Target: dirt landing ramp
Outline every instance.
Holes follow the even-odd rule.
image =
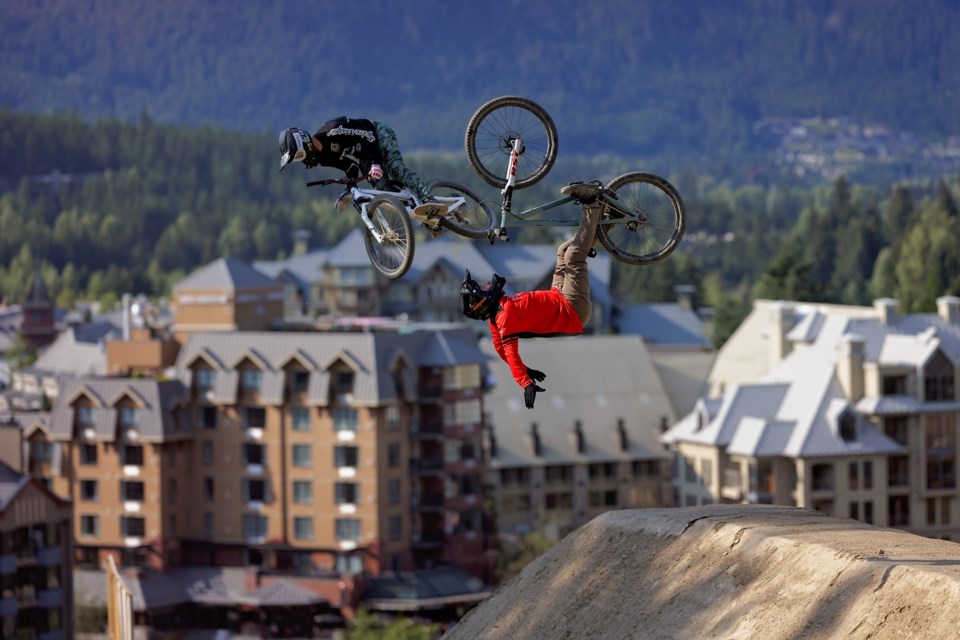
[[[746,640],[932,638],[960,638],[960,546],[806,510],[781,507],[731,505],[687,508],[616,511],[602,515],[568,536],[507,583],[445,635],[443,640],[478,639],[671,639],[732,638]]]

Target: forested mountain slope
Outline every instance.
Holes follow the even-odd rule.
[[[612,0],[587,4],[573,0],[493,0],[477,2],[366,0],[361,3],[299,0],[245,2],[173,0],[48,0],[41,2],[0,2],[0,105],[33,112],[77,111],[85,116],[135,119],[145,112],[157,122],[218,125],[257,132],[272,131],[295,123],[314,128],[329,116],[346,113],[383,119],[395,125],[406,148],[458,148],[465,123],[478,104],[497,95],[520,93],[544,103],[557,121],[563,153],[610,153],[646,157],[721,157],[742,153],[757,142],[752,125],[762,118],[789,116],[852,116],[923,135],[960,134],[960,4],[952,0],[739,0],[735,2]]]

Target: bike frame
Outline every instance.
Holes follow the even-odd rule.
[[[512,197],[514,189],[516,171],[520,157],[525,150],[520,137],[512,141],[511,154],[507,169],[506,184],[501,192],[502,199],[499,222],[488,234],[491,244],[497,240],[509,240],[507,228],[528,226],[575,227],[580,225],[580,218],[549,219],[539,218],[529,219],[533,216],[575,201],[572,197],[568,196],[518,212],[512,211]],[[612,197],[603,192],[599,198],[605,204],[623,215],[615,220],[604,220],[600,224],[615,224],[642,223],[644,219],[642,213],[626,210]]]

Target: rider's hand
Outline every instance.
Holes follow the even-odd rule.
[[[545,389],[533,383],[531,383],[524,388],[524,399],[526,408],[530,409],[534,408],[536,393],[545,391]]]
[[[380,165],[376,164],[371,166],[369,171],[368,176],[371,181],[378,181],[383,178],[383,171]]]
[[[545,373],[531,368],[527,366],[527,375],[535,382],[540,382],[544,381],[545,377]]]

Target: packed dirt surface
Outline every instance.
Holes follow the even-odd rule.
[[[960,545],[800,509],[751,505],[726,505],[685,508],[614,511],[603,515],[575,531],[509,581],[444,636],[443,640],[478,639],[669,639],[734,638],[738,640],[784,640],[821,638],[880,639],[895,638],[960,639]]]

